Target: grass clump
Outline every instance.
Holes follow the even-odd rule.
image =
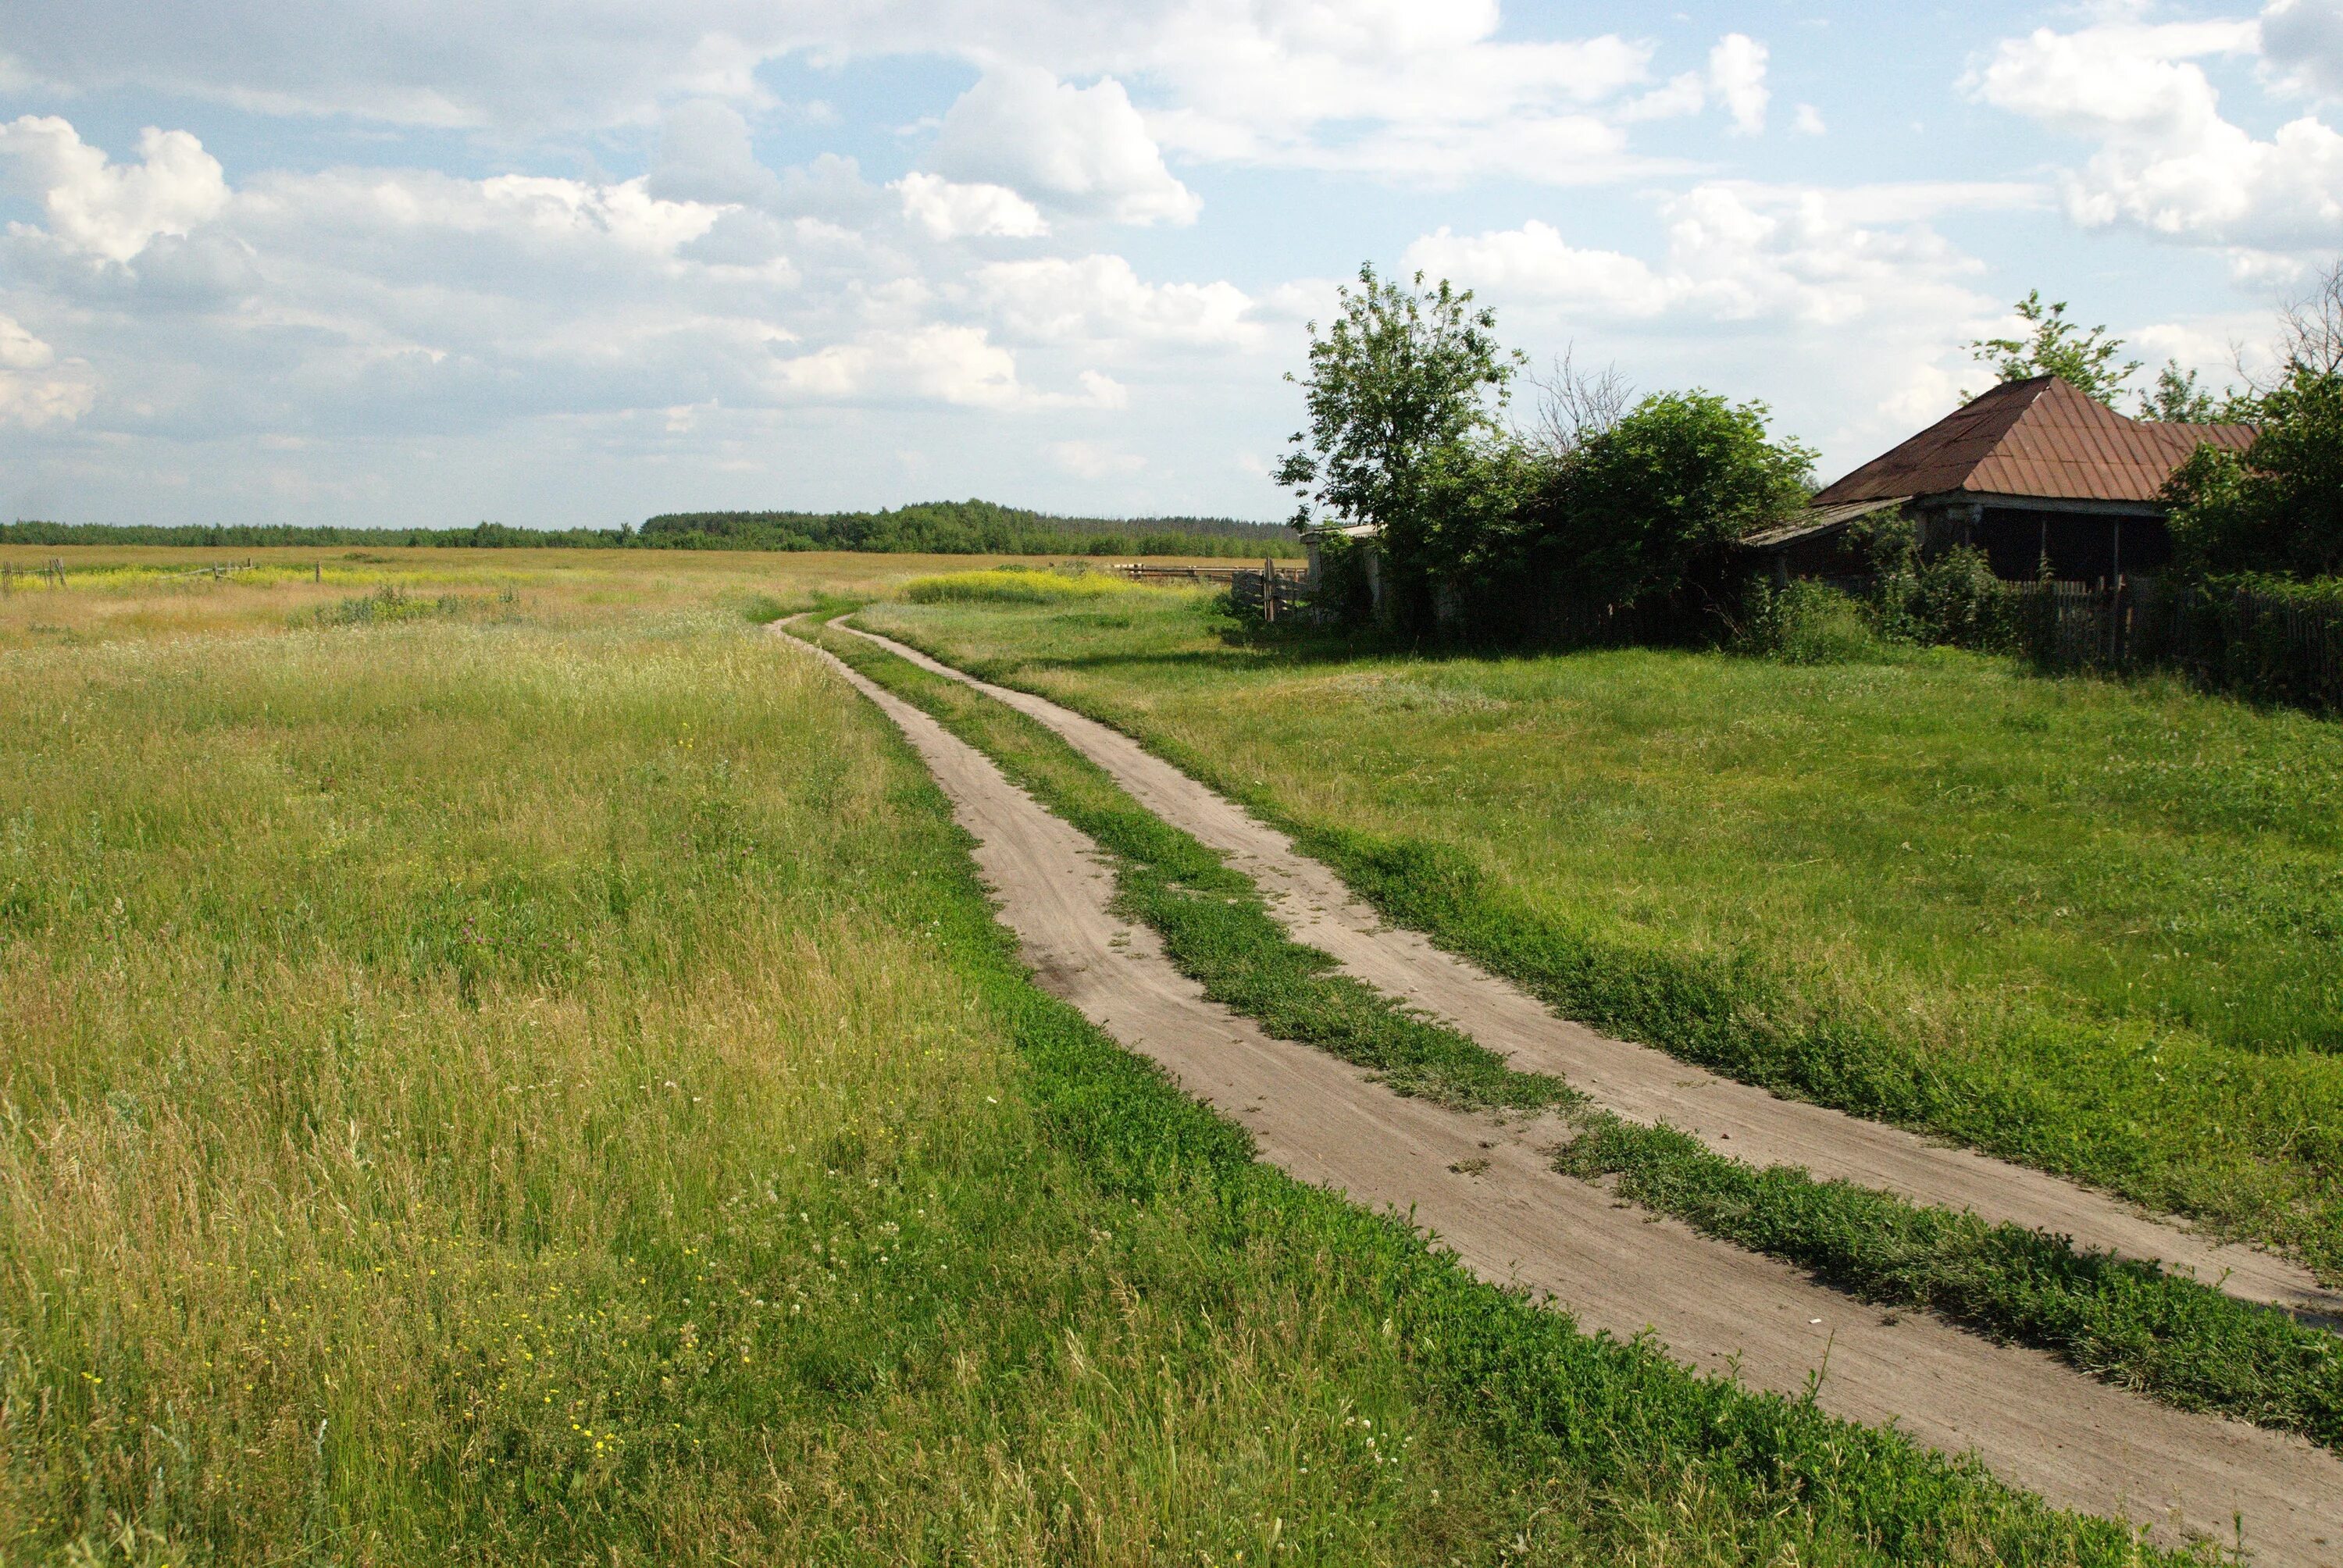
[[[900,592],[910,602],[926,604],[965,603],[1041,605],[1087,603],[1144,591],[1135,583],[1102,573],[1075,573],[1001,568],[949,573],[914,578],[903,585]]]
[[[1615,1177],[1622,1195],[1688,1221],[1703,1232],[1802,1266],[1824,1282],[1870,1302],[1929,1310],[1986,1334],[2048,1349],[2082,1372],[2188,1410],[2214,1412],[2305,1436],[2330,1449],[2343,1450],[2343,1339],[2266,1307],[2232,1299],[2210,1285],[2169,1275],[2150,1264],[2075,1248],[2067,1239],[1906,1201],[1845,1181],[1818,1181],[1797,1167],[1755,1168],[1709,1151],[1688,1134],[1596,1114],[1561,1153],[1558,1168],[1583,1178]]]
[[[479,615],[492,603],[483,597],[445,594],[428,598],[409,593],[404,586],[390,582],[366,595],[347,597],[330,604],[317,606],[298,618],[302,624],[323,628],[377,626],[435,618],[449,619]],[[509,590],[494,602],[508,605],[515,601]]]

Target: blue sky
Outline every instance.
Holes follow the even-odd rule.
[[[608,526],[670,508],[874,506],[969,494],[1068,512],[1285,515],[1267,473],[1299,407],[1282,376],[1358,264],[1450,276],[1497,307],[1502,336],[1542,364],[1566,348],[1647,390],[1695,385],[1765,401],[1834,476],[1946,411],[1979,377],[1958,345],[2009,327],[2008,303],[2033,286],[2121,331],[2152,367],[2171,357],[2218,377],[2343,245],[2343,0],[2213,5],[1537,5],[1482,0],[932,0],[928,5],[345,0],[335,5],[0,3],[0,512],[75,520]]]

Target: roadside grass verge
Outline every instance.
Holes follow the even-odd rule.
[[[408,624],[0,654],[0,1556],[83,1563],[1706,1563],[2125,1564],[2167,1561],[2118,1525],[2058,1513],[1965,1463],[1683,1369],[1478,1282],[1403,1229],[1258,1165],[1245,1139],[1024,979],[936,789],[881,719],[714,606],[577,624]]]
[[[1943,650],[1891,664],[1790,665],[1735,657],[1626,648],[1503,658],[1425,657],[1244,628],[1201,605],[1143,608],[1112,628],[1046,608],[880,604],[868,623],[968,669],[1049,696],[1119,728],[1291,833],[1383,914],[1518,981],[1565,1015],[1777,1091],[1950,1138],[2292,1252],[2332,1282],[2343,1277],[2343,726],[2202,697],[2177,687],[2040,679],[2005,661]]]
[[[1293,941],[1269,913],[1256,887],[1208,848],[1151,813],[1060,737],[1007,706],[860,639],[826,630],[820,642],[990,756],[1011,779],[1113,854],[1125,911],[1158,930],[1174,963],[1214,997],[1274,1033],[1384,1072],[1393,1087],[1463,1109],[1564,1110],[1578,1126],[1557,1167],[1584,1180],[1616,1175],[1622,1194],[1721,1240],[1791,1262],[1866,1302],[1929,1310],[1994,1338],[2046,1349],[2083,1372],[2188,1410],[2217,1412],[2343,1449],[2343,1338],[2153,1266],[2076,1249],[2067,1239],[1927,1206],[1790,1167],[1752,1168],[1667,1127],[1643,1127],[1591,1109],[1558,1078],[1511,1070],[1496,1053],[1344,975],[1325,954]],[[1424,1081],[1419,1064],[1436,1050],[1450,1068]]]

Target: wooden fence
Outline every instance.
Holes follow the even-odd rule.
[[[65,586],[65,568],[62,558],[54,558],[49,561],[35,568],[20,568],[11,563],[0,563],[0,594],[13,594],[20,580],[37,578],[47,587],[61,588]]]
[[[1262,570],[1238,569],[1232,578],[1231,593],[1232,604],[1238,611],[1254,613],[1265,621],[1273,622],[1303,615],[1309,605],[1302,570],[1280,571],[1272,563],[1265,560]]]
[[[2343,606],[2240,588],[2225,592],[2167,587],[2151,580],[2101,586],[2059,582],[2008,584],[2004,591],[2010,636],[2036,661],[2053,668],[2142,669],[2160,666],[2179,668],[2208,686],[2322,709],[2343,710]]]
[[[1282,568],[1265,558],[1261,568],[1162,566],[1138,563],[1118,564],[1104,568],[1132,581],[1162,584],[1227,584],[1234,608],[1270,621],[1289,618],[1305,612],[1309,605],[1303,568]]]

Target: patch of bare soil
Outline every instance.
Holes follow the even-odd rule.
[[[1948,1453],[1974,1450],[1997,1474],[2064,1507],[2138,1521],[2169,1542],[2193,1532],[2228,1541],[2237,1519],[2259,1562],[2343,1565],[2343,1462],[2301,1440],[2225,1420],[2184,1414],[2078,1375],[2041,1352],[1992,1344],[1922,1314],[1889,1317],[1813,1283],[1791,1268],[1708,1240],[1550,1169],[1551,1122],[1495,1121],[1394,1095],[1358,1070],[1308,1047],[1275,1040],[1204,997],[1165,960],[1154,933],[1111,914],[1112,880],[1095,845],[1009,782],[989,760],[926,715],[814,648],[900,729],[950,799],[957,819],[979,841],[974,857],[1039,981],[1253,1134],[1264,1160],[1374,1209],[1407,1213],[1481,1276],[1548,1294],[1585,1328],[1627,1338],[1648,1330],[1681,1362],[1794,1397],[1812,1388],[1821,1406],[1851,1421],[1887,1422]],[[1688,1070],[1663,1056],[1672,1081]]]

